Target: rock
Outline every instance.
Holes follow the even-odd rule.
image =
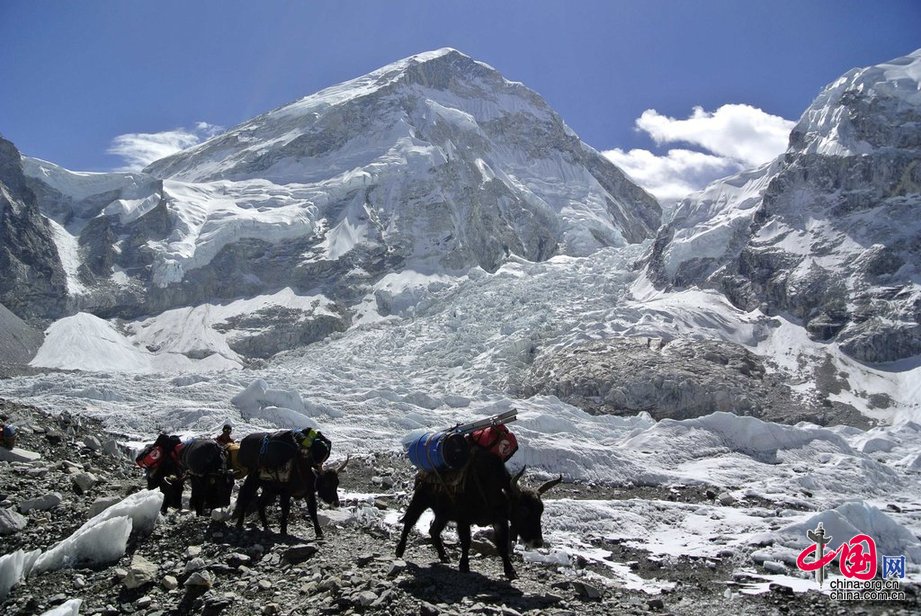
[[[186,556],[189,558],[194,558],[200,556],[202,550],[201,546],[189,546],[186,550]]]
[[[194,587],[205,588],[211,588],[214,583],[214,576],[210,571],[204,570],[200,570],[192,573],[187,579],[184,584],[186,588]]]
[[[62,503],[63,499],[60,493],[55,492],[39,497],[30,499],[20,502],[19,507],[20,512],[25,513],[34,510],[42,511],[54,508]]]
[[[318,511],[318,519],[322,528],[327,528],[331,526],[344,525],[350,522],[354,519],[352,513],[343,509],[335,509],[331,510],[324,510]]]
[[[72,476],[72,483],[74,484],[75,490],[78,494],[83,494],[92,488],[98,481],[97,477],[91,473],[86,472],[82,472]]]
[[[420,606],[420,612],[419,612],[421,616],[438,616],[440,610],[434,605],[430,603],[423,601]]]
[[[102,445],[102,449],[103,453],[113,457],[122,457],[123,454],[116,440],[114,439],[109,439]]]
[[[602,590],[590,584],[580,581],[572,583],[573,588],[583,597],[590,600],[597,600],[601,598],[603,594]]]
[[[392,578],[397,576],[401,573],[406,570],[407,564],[405,560],[399,559],[394,559],[392,563],[387,575],[388,578]]]
[[[102,445],[96,437],[92,435],[89,435],[83,438],[83,445],[93,451],[97,451],[101,449]]]
[[[359,605],[363,607],[367,607],[372,605],[378,598],[377,594],[371,591],[366,590],[359,593],[357,600]]]
[[[36,461],[41,459],[41,455],[35,452],[19,448],[7,449],[4,447],[0,447],[0,461],[13,462],[22,462],[27,463]]]
[[[336,577],[328,577],[320,582],[318,585],[318,589],[324,591],[330,591],[334,593],[338,592],[342,588],[343,584],[342,580]]]
[[[246,554],[238,553],[230,553],[226,558],[227,563],[232,567],[238,567],[241,565],[248,565],[252,562],[252,558]]]
[[[134,589],[154,582],[158,571],[158,566],[140,555],[135,555],[132,559],[127,576],[122,580],[125,587],[129,589]]]
[[[49,443],[53,445],[57,445],[62,443],[65,437],[61,431],[52,428],[45,433],[45,437]]]
[[[274,603],[269,603],[263,607],[262,612],[263,615],[270,616],[280,613],[280,608],[278,604]]]
[[[783,574],[787,573],[787,569],[783,563],[777,561],[765,560],[762,565],[765,571],[769,573],[778,574]]]
[[[374,554],[365,553],[357,556],[355,560],[356,560],[356,564],[360,567],[364,567],[371,563],[374,559]]]
[[[258,585],[259,589],[264,591],[266,590],[270,590],[272,587],[272,583],[271,581],[266,579],[261,579],[263,580],[259,580]]]
[[[161,581],[161,585],[167,590],[172,590],[178,587],[178,582],[177,578],[171,575],[165,575]]]
[[[222,598],[212,598],[205,601],[201,616],[218,616],[219,614],[233,605],[233,600],[229,598],[226,597]]]
[[[318,548],[312,545],[305,544],[303,545],[297,545],[285,550],[281,559],[290,564],[297,564],[310,559],[318,552]]]
[[[122,500],[122,497],[116,496],[105,497],[97,498],[92,504],[88,512],[88,517],[93,517],[108,508]]]
[[[140,609],[145,609],[152,604],[152,600],[150,596],[145,596],[140,598],[135,602],[135,606]]]
[[[735,498],[731,494],[727,493],[724,493],[719,496],[719,502],[724,506],[731,506],[735,502]]]
[[[784,585],[776,583],[770,583],[768,587],[770,592],[783,595],[791,596],[794,594],[794,590],[789,586]]]
[[[658,598],[654,598],[647,601],[647,605],[651,611],[652,610],[659,611],[664,609],[664,603],[662,599]]]
[[[221,522],[225,522],[231,520],[232,514],[229,508],[218,508],[216,509],[212,509],[210,517],[212,521]],[[217,537],[217,534],[213,535]],[[220,535],[221,537],[224,535]]]
[[[206,561],[199,557],[195,557],[197,558],[193,558],[187,562],[183,570],[184,573],[187,573],[204,569],[207,565]]]
[[[0,535],[6,535],[15,533],[26,527],[29,519],[10,509],[0,509]]]
[[[485,556],[498,556],[498,551],[494,544],[490,541],[479,539],[472,539],[471,544],[471,552]]]
[[[116,567],[118,568],[113,569],[113,575],[120,580],[125,578],[128,574],[128,570],[120,567]]]

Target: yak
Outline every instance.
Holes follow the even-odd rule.
[[[177,436],[172,436],[161,433],[153,443],[144,447],[136,457],[135,462],[145,469],[148,490],[158,489],[165,495],[160,511],[165,514],[170,507],[181,509],[182,505],[181,497],[183,489],[182,480],[182,473],[174,450],[181,445],[181,439]]]
[[[309,513],[317,538],[324,536],[319,524],[317,509],[317,497],[333,507],[339,506],[338,490],[339,474],[345,470],[349,458],[336,468],[323,468],[322,463],[314,461],[317,455],[325,457],[322,452],[303,449],[298,442],[301,433],[291,430],[272,433],[253,433],[243,438],[236,456],[237,463],[246,474],[246,479],[240,491],[234,513],[237,519],[237,528],[242,527],[245,515],[257,491],[261,487],[262,491],[257,501],[259,516],[265,531],[269,530],[265,507],[279,494],[281,502],[280,532],[287,536],[287,525],[291,498],[306,498]]]
[[[226,449],[212,439],[203,438],[182,442],[178,437],[161,434],[154,443],[144,448],[136,458],[136,462],[147,470],[148,489],[159,489],[165,495],[161,511],[165,514],[169,507],[181,509],[185,479],[190,479],[191,489],[190,506],[200,517],[207,508],[228,506],[234,478],[228,469]]]
[[[511,545],[520,537],[529,547],[536,548],[543,544],[541,525],[543,506],[541,495],[561,481],[563,477],[547,482],[536,490],[520,487],[519,482],[526,468],[512,478],[500,458],[481,448],[473,447],[467,465],[459,471],[438,473],[421,471],[417,474],[413,496],[402,519],[403,529],[396,551],[396,557],[401,558],[405,550],[408,535],[424,511],[432,509],[435,516],[430,528],[429,534],[442,562],[450,562],[440,535],[449,521],[456,522],[462,552],[458,569],[463,573],[469,573],[469,552],[471,541],[471,525],[492,526],[495,532],[494,539],[508,580],[518,577],[510,561]]]

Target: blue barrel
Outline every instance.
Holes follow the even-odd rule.
[[[463,435],[446,431],[440,432],[428,432],[421,435],[405,444],[407,454],[414,466],[425,471],[439,471],[457,469],[464,465],[468,459],[469,450]]]

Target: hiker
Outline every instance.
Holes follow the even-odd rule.
[[[235,442],[231,435],[232,430],[232,426],[229,422],[223,426],[222,433],[213,439],[221,445],[225,447]]]
[[[11,449],[15,448],[17,441],[17,431],[15,426],[10,424],[0,424],[0,445],[7,449]]]

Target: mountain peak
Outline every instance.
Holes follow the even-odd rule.
[[[907,55],[869,67],[853,69],[826,87],[802,116],[791,134],[791,148],[798,151],[831,156],[847,156],[868,154],[877,148],[892,145],[892,131],[907,121],[905,114],[915,115],[921,104],[921,48]]]

